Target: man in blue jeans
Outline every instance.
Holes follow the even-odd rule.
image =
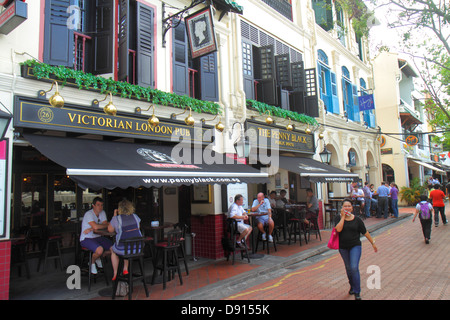
[[[365,204],[364,208],[366,217],[370,217],[370,213],[372,198],[371,192],[369,186],[369,182],[365,182],[365,186],[363,187],[364,199]]]
[[[384,181],[383,181],[380,186],[377,190],[378,198],[378,203],[377,218],[381,218],[382,214],[386,220],[388,216],[388,201],[389,189],[386,185]]]

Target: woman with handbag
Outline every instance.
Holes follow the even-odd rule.
[[[360,237],[362,233],[372,245],[375,252],[378,251],[374,241],[369,233],[366,229],[362,220],[353,214],[353,206],[351,200],[347,199],[343,201],[340,218],[339,222],[335,226],[336,231],[339,233],[339,252],[344,262],[348,279],[350,284],[350,289],[349,294],[354,295],[356,300],[361,300],[360,292],[361,292],[360,280],[359,263],[361,256],[361,244]]]

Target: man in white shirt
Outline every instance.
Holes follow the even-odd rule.
[[[107,220],[106,214],[103,210],[103,201],[99,196],[93,199],[92,209],[86,212],[82,221],[80,240],[81,246],[90,250],[93,252],[92,258],[91,273],[96,274],[97,272],[96,264],[100,267],[102,267],[100,260],[96,261],[105,251],[109,250],[113,243],[108,239],[97,234],[93,231],[107,228],[109,224]]]
[[[274,222],[272,219],[272,211],[271,206],[269,200],[265,197],[264,193],[261,192],[257,194],[257,199],[254,200],[251,211],[256,212],[261,215],[257,216],[256,217],[257,226],[260,231],[262,235],[262,240],[265,241],[266,239],[266,234],[264,229],[264,225],[268,225],[268,232],[269,234],[267,239],[269,242],[273,242],[272,234],[274,227]]]
[[[230,206],[228,213],[228,217],[237,220],[237,227],[240,234],[237,240],[237,245],[242,248],[242,241],[246,241],[247,237],[251,232],[253,228],[249,225],[244,223],[244,221],[248,221],[248,217],[245,212],[245,210],[242,206],[244,201],[244,197],[240,194],[239,194],[234,197],[235,202]]]

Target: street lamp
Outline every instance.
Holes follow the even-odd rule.
[[[12,118],[13,118],[13,116],[9,111],[7,112],[0,110],[0,134],[1,132],[0,140],[3,140]],[[0,102],[3,107],[7,110],[5,106]]]
[[[319,153],[322,163],[328,164],[329,165],[331,161],[331,158],[332,154],[324,145],[324,147],[323,151]]]

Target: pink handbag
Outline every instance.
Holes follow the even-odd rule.
[[[328,242],[328,248],[336,250],[340,249],[339,248],[339,235],[335,228],[333,226],[332,232],[330,238]]]

